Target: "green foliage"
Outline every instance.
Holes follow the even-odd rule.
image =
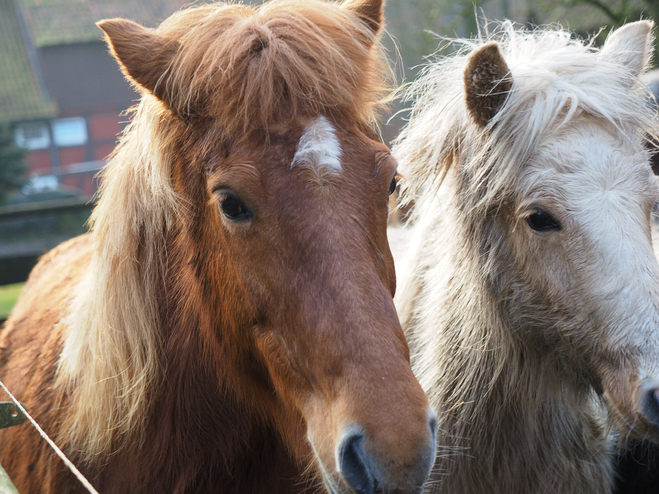
[[[387,6],[387,17],[389,25],[389,32],[396,38],[405,66],[406,77],[414,77],[409,71],[413,67],[423,63],[424,59],[437,51],[441,44],[441,37],[469,37],[478,31],[476,12],[489,0],[407,0],[405,1],[388,1]]]
[[[652,19],[659,24],[659,0],[391,0],[386,4],[389,31],[398,42],[407,80],[415,78],[415,71],[409,69],[424,63],[424,59],[442,47],[441,37],[474,37],[480,30],[486,30],[489,21],[509,19],[520,25],[531,27],[557,23],[585,38],[596,36],[596,43],[602,45],[609,31],[629,22],[641,19]],[[438,53],[449,54],[452,47],[445,47]],[[655,51],[655,64],[659,59],[659,53]]]
[[[567,6],[587,5],[600,11],[608,18],[612,28],[617,28],[626,22],[646,18],[659,19],[659,1],[655,0],[643,0],[639,1],[621,0],[616,1],[608,0],[564,0]]]
[[[9,315],[22,291],[24,283],[15,284],[0,286],[0,319],[6,319]],[[0,492],[5,492],[1,489],[0,487]]]
[[[641,19],[653,19],[655,23],[659,22],[659,0],[562,0],[567,7],[574,7],[585,6],[602,14],[607,24],[606,29],[602,30],[596,40],[602,44],[609,32],[621,26],[627,22],[635,21]],[[657,64],[657,48],[655,43],[654,63]]]
[[[2,467],[0,465],[0,492],[7,494],[19,494],[15,487]]]
[[[9,192],[18,188],[24,184],[24,175],[27,169],[24,160],[26,151],[15,144],[13,134],[7,125],[0,124],[0,205],[4,203]]]

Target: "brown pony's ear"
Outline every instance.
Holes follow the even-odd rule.
[[[500,109],[512,87],[512,76],[496,42],[492,42],[484,45],[473,52],[468,59],[464,74],[465,93],[467,109],[474,122],[481,127],[485,127]]]
[[[173,103],[168,99],[167,82],[164,77],[178,48],[178,42],[167,39],[144,27],[130,20],[116,18],[99,21],[96,25],[105,32],[108,45],[113,56],[117,59],[124,74],[133,83],[149,91],[170,107]]]
[[[382,26],[384,18],[384,9],[383,0],[347,0],[344,4],[345,8],[356,13],[365,23],[370,28],[374,34],[378,34]]]

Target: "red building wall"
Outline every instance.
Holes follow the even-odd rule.
[[[91,196],[96,190],[96,181],[94,177],[98,171],[80,171],[98,166],[111,154],[128,119],[123,113],[136,102],[139,96],[130,86],[121,73],[115,60],[109,55],[106,45],[100,41],[93,42],[44,47],[38,50],[39,63],[48,92],[57,102],[59,109],[59,118],[81,117],[85,119],[88,140],[82,145],[58,146],[52,141],[50,149],[40,149],[29,152],[26,159],[30,176],[58,175],[60,185],[74,192]],[[52,130],[54,121],[46,122],[51,130],[51,142],[53,137]]]

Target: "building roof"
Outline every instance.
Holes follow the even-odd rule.
[[[19,0],[23,7],[24,15],[34,43],[37,48],[63,44],[95,41],[100,39],[102,33],[95,23],[103,18],[121,17],[130,19],[150,27],[154,27],[188,2],[183,0]]]
[[[28,35],[20,21],[14,0],[0,0],[0,60],[0,121],[25,120],[54,117],[57,113],[57,107],[56,102],[47,97],[43,84],[40,79],[35,52],[30,53],[30,47],[26,39]]]
[[[103,18],[122,17],[134,20],[146,26],[154,27],[188,2],[184,0],[0,0],[0,122],[54,118],[58,113],[57,102],[49,96],[42,78],[37,51],[42,48],[100,41],[103,32],[94,24]]]

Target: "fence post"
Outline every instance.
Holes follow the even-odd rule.
[[[27,419],[14,404],[13,402],[0,402],[0,428],[10,427],[20,424]],[[3,467],[0,464],[0,494],[19,494]]]

